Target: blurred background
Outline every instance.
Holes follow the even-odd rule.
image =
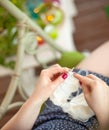
[[[67,0],[69,1],[63,0],[24,0],[20,1],[16,0],[9,0],[28,15],[33,21],[38,23],[38,24],[44,31],[47,35],[55,41],[58,46],[62,48],[65,52],[61,56],[54,52],[52,49],[40,35],[36,35],[36,45],[39,52],[38,58],[40,61],[34,59],[33,56],[26,55],[23,65],[23,73],[21,77],[21,82],[23,87],[23,91],[29,96],[33,90],[36,83],[36,80],[42,68],[44,68],[40,62],[48,65],[48,66],[55,63],[59,63],[60,65],[65,66],[72,67],[79,63],[85,56],[90,55],[91,52],[100,45],[109,40],[109,1],[107,0]],[[0,6],[0,63],[0,103],[1,103],[8,87],[15,64],[17,58],[15,58],[18,45],[17,41],[17,37],[18,33],[16,25],[17,22],[15,18],[10,15],[5,9]],[[8,112],[7,113],[0,122],[0,128],[16,113],[19,108],[15,108]],[[14,101],[25,100],[19,94],[19,92],[17,91],[13,100]],[[66,64],[67,59],[69,64]],[[30,79],[30,83],[28,79]],[[58,62],[57,60],[58,57]]]

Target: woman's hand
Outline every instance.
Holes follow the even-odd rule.
[[[68,77],[67,76],[67,73],[65,76],[65,74],[68,70],[69,69],[65,67],[65,68],[60,66],[57,64],[55,65],[54,65],[47,69],[42,70],[38,81],[35,89],[33,95],[36,95],[41,102],[44,103],[50,96],[61,82],[63,82],[64,79],[62,78],[62,74],[64,74],[64,78]]]
[[[34,123],[38,116],[42,105],[49,97],[57,87],[67,76],[67,74],[65,74],[68,70],[67,68],[63,68],[58,65],[55,65],[47,69],[43,70],[42,71],[39,78],[38,82],[35,89],[33,93],[29,98],[23,105],[13,118],[1,129],[3,130],[28,130],[32,129]],[[64,76],[61,75],[64,74]]]
[[[101,126],[106,126],[109,121],[109,88],[104,81],[103,81],[95,76],[91,74],[87,76],[82,76],[78,74],[74,74],[75,77],[79,80],[83,90],[84,94],[85,97],[88,104],[92,109],[95,113]]]

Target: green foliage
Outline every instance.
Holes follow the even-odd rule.
[[[61,55],[63,56],[58,60],[58,64],[59,64],[63,67],[67,67],[72,68],[76,66],[79,62],[83,60],[85,56],[81,53],[77,51],[72,51],[74,52],[65,52]]]
[[[12,60],[11,60],[7,62],[7,60],[6,60],[8,57],[16,55],[17,45],[17,32],[16,23],[17,23],[16,19],[7,12],[4,8],[0,6],[0,64],[4,66],[13,68],[14,66],[14,62],[16,61]],[[21,9],[23,9],[24,1],[25,0],[20,1],[16,0],[11,0],[13,3]]]
[[[108,18],[109,20],[109,6],[108,4],[105,8],[105,11]]]

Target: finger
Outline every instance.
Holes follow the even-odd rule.
[[[65,80],[61,77],[63,76],[59,76],[56,80],[53,81],[53,87],[56,88]]]
[[[59,72],[53,75],[51,79],[53,81],[60,76],[64,79],[66,79],[68,75],[65,69],[65,71],[64,71],[63,69],[63,72]]]
[[[93,88],[94,83],[93,85],[94,81],[94,80],[86,76],[83,76],[75,73],[74,75],[75,77],[76,78],[82,83],[81,86],[83,90],[83,92],[85,95],[85,96],[91,92]]]
[[[83,76],[79,74],[75,73],[74,76],[76,78],[83,84],[88,85],[92,84],[93,80],[87,77],[88,76]]]
[[[92,74],[91,74],[86,77],[88,77],[94,80],[95,81],[99,81],[100,83],[104,83],[105,85],[105,82],[98,77]]]
[[[66,67],[61,67],[61,66],[57,64],[47,69],[48,72],[50,76],[51,76],[64,73],[67,72],[68,72],[69,69]]]
[[[61,66],[57,64],[55,65],[54,65],[50,67],[47,69],[45,69],[41,71],[41,75],[43,75],[44,77],[44,75],[50,79],[52,81],[53,81],[57,78],[64,73],[68,73],[67,72],[69,69],[65,67],[61,67]]]
[[[94,80],[102,80],[96,76],[92,74],[90,74],[86,76]]]

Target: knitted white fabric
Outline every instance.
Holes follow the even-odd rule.
[[[56,105],[60,106],[63,110],[65,112],[69,114],[72,118],[83,121],[84,122],[88,120],[88,119],[94,115],[94,113],[90,108],[87,103],[84,97],[84,95],[82,91],[80,94],[81,87],[79,82],[78,79],[77,79],[73,76],[73,72],[69,72],[68,75],[67,79],[65,79],[65,81],[58,87],[57,88],[50,98],[51,101]],[[74,93],[74,96],[71,94]]]

